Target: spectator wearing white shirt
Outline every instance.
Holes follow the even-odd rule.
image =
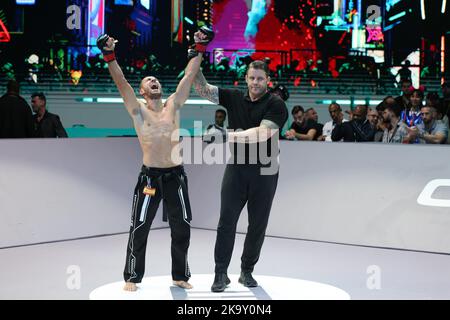
[[[326,141],[331,142],[331,134],[337,123],[338,125],[349,120],[344,119],[343,113],[341,108],[339,104],[334,102],[330,104],[328,108],[330,116],[332,120],[331,120],[324,124],[322,131],[322,135],[317,139],[320,141]]]

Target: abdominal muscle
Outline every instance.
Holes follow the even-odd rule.
[[[144,122],[142,126],[137,130],[140,143],[143,153],[143,164],[148,167],[164,168],[168,168],[180,165],[182,164],[182,159],[180,155],[179,135],[178,128],[179,130],[179,125],[173,121],[169,121],[161,119],[156,122],[152,123],[148,126],[148,122]]]

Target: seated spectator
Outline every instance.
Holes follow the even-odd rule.
[[[378,110],[369,108],[368,111],[367,118],[368,120],[375,132],[374,139],[375,142],[381,142],[383,134],[383,132],[385,128],[384,123],[382,120],[382,113],[384,112],[381,112],[381,118]],[[386,107],[383,108],[386,109]]]
[[[33,93],[31,97],[32,98],[31,102],[34,114],[35,112],[34,119],[35,136],[41,138],[67,138],[68,136],[62,124],[58,115],[50,113],[46,109],[46,96],[42,93]]]
[[[318,139],[322,134],[323,128],[323,124],[319,123],[318,120],[318,115],[317,111],[313,108],[310,108],[305,111],[305,121],[307,121],[312,120],[316,129],[316,133],[313,139],[314,140],[318,140]]]
[[[215,125],[216,125],[223,128],[226,118],[226,111],[223,109],[217,109],[215,113]],[[212,128],[213,126],[211,123],[207,128],[206,130],[208,130]]]
[[[289,130],[285,134],[285,138],[291,140],[309,140],[309,141],[313,140],[317,133],[316,125],[312,119],[307,121],[305,117],[305,113],[303,107],[299,105],[294,106],[291,113],[292,113],[294,120]]]
[[[448,129],[443,122],[436,119],[437,115],[437,111],[432,107],[428,106],[424,106],[421,110],[421,115],[423,122],[414,127],[408,129],[410,134],[413,138],[418,137],[419,143],[434,144],[442,144],[446,143],[448,135]]]
[[[345,122],[349,121],[345,119],[341,108],[339,104],[337,103],[331,103],[328,108],[330,116],[332,120],[331,120],[324,124],[322,132],[322,135],[317,139],[320,141],[327,141],[331,142],[331,136],[332,132],[336,125],[343,123],[341,122]]]
[[[383,121],[385,124],[385,129],[384,129],[381,142],[386,143],[408,143],[412,140],[407,129],[407,126],[404,122],[400,121],[401,110],[399,106],[395,105],[388,105],[383,112]]]
[[[0,98],[0,138],[30,138],[34,137],[33,120],[31,109],[27,102],[19,95],[20,91],[20,86],[18,82],[14,80],[10,80],[7,84],[7,93]]]
[[[386,96],[382,101],[381,103],[377,105],[376,109],[378,113],[378,116],[380,120],[378,124],[378,129],[381,131],[379,131],[375,134],[375,138],[374,141],[379,142],[381,142],[384,129],[385,129],[385,124],[383,120],[383,112],[387,106],[396,106],[401,108],[397,103],[395,98],[392,96]]]
[[[345,142],[366,142],[373,141],[375,132],[371,125],[367,119],[367,107],[363,105],[358,105],[355,109],[351,114],[351,120],[347,122],[344,122],[339,125],[336,125],[332,132],[332,141],[338,141],[342,140]]]
[[[367,119],[372,126],[373,129],[376,130],[377,130],[378,126],[379,118],[378,112],[376,110],[372,109],[369,108],[368,110]]]

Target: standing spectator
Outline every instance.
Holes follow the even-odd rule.
[[[411,80],[401,80],[400,83],[402,95],[395,98],[395,102],[403,109],[407,109],[410,103],[410,97],[412,92],[411,90],[412,84]]]
[[[406,60],[403,65],[398,71],[396,76],[400,76],[400,81],[405,80],[412,80],[412,73],[410,69],[409,68],[411,64],[409,60]]]
[[[7,85],[7,93],[0,98],[0,138],[30,138],[34,136],[32,113],[30,107],[25,100],[19,95],[20,91],[20,87],[18,82],[14,80],[10,80]]]
[[[34,120],[35,136],[41,138],[67,138],[68,136],[62,124],[58,115],[50,113],[46,109],[46,96],[42,93],[33,93],[31,97],[31,102],[34,114],[33,118]]]

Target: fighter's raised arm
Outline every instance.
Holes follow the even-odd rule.
[[[201,70],[199,70],[195,78],[194,83],[194,87],[198,95],[206,99],[215,104],[219,104],[219,90],[217,86],[212,85],[208,83],[207,82]]]
[[[199,69],[195,76],[194,81],[194,87],[198,95],[210,101],[215,104],[219,104],[219,100],[218,87],[213,85],[208,84],[201,70]],[[203,41],[204,36],[205,32],[204,27],[199,30],[203,33],[201,34],[197,33],[193,36],[196,42],[196,47],[200,46],[199,45],[199,41]],[[200,36],[200,39],[197,38]]]
[[[200,72],[200,67],[203,55],[209,42],[211,42],[214,37],[214,32],[205,25],[194,34],[195,48],[189,49],[188,54],[189,61],[182,79],[178,85],[176,91],[169,99],[173,99],[176,108],[180,108],[185,102],[188,98],[193,84],[195,79],[198,72]]]
[[[104,34],[97,39],[97,44],[98,48],[102,51],[104,59],[108,64],[108,68],[112,78],[116,85],[124,101],[125,106],[132,118],[140,115],[140,104],[133,89],[125,78],[123,73],[115,58],[115,54],[114,52],[116,40],[106,34]]]

